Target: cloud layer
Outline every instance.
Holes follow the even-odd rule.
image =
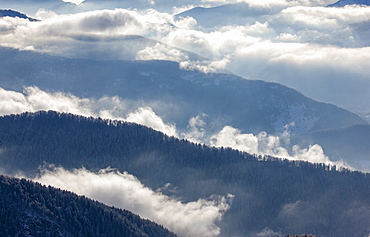
[[[125,172],[123,173],[109,169],[101,170],[96,173],[83,169],[68,171],[62,168],[55,168],[51,170],[44,170],[42,174],[34,180],[46,185],[50,185],[71,191],[80,195],[84,195],[109,205],[129,210],[139,215],[143,218],[149,219],[163,225],[180,236],[202,236],[207,237],[218,236],[220,230],[216,223],[221,219],[223,214],[229,209],[232,198],[232,194],[225,197],[213,197],[207,200],[201,199],[191,202],[183,203],[173,198],[166,196],[159,192],[154,191],[146,187],[135,177]]]
[[[170,3],[157,0],[150,5],[147,1],[141,1],[142,5],[152,9],[137,8],[141,10],[126,9],[98,10],[69,14],[57,14],[49,10],[41,9],[34,15],[43,21],[37,22],[30,22],[24,19],[4,17],[0,19],[0,45],[40,51],[70,57],[143,60],[156,59],[179,61],[182,68],[207,72],[213,72],[229,70],[247,78],[278,82],[298,90],[316,100],[332,103],[354,111],[370,111],[370,73],[367,69],[367,63],[370,59],[370,7],[355,5],[338,8],[323,7],[334,2],[330,0],[305,0],[295,1],[281,0],[259,1],[242,0],[228,1],[222,0],[184,1],[174,1]],[[228,4],[238,4],[187,12],[180,17],[173,14],[172,10],[154,10],[166,5],[177,12],[196,6],[214,6]],[[187,51],[195,52],[207,59],[192,58]],[[98,2],[88,0],[85,5],[93,9]],[[133,35],[143,36],[140,40],[126,37]],[[109,4],[120,6],[117,1],[109,1]],[[83,5],[76,8],[83,10]]]

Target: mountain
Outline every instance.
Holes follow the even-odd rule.
[[[260,8],[252,7],[247,3],[235,3],[231,4],[227,4],[214,7],[204,8],[206,7],[196,7],[186,11],[180,13],[175,16],[179,18],[182,17],[184,18],[189,17],[196,19],[198,25],[205,27],[223,26],[236,24],[237,25],[254,24],[257,16],[262,17],[260,21],[262,22],[263,17],[273,14],[277,10],[276,7],[266,8]]]
[[[34,85],[43,90],[62,91],[81,97],[98,98],[105,96],[118,96],[127,100],[126,107],[136,109],[138,105],[152,107],[155,112],[166,121],[173,123],[181,130],[187,128],[189,119],[200,114],[206,114],[207,129],[210,134],[220,131],[224,126],[229,125],[240,129],[244,132],[255,132],[265,131],[271,134],[283,132],[287,124],[296,123],[291,128],[292,132],[298,134],[320,130],[367,123],[358,116],[336,106],[317,102],[306,97],[297,91],[275,83],[253,80],[248,80],[231,74],[205,73],[180,69],[179,63],[167,61],[126,61],[104,60],[91,60],[56,57],[29,51],[22,51],[6,48],[0,48],[0,87],[17,91],[23,91],[24,86]]]
[[[230,208],[218,224],[222,230],[221,236],[255,236],[267,229],[283,234],[294,233],[309,233],[321,236],[367,236],[370,231],[370,178],[368,174],[345,170],[337,171],[335,167],[305,162],[290,161],[266,157],[256,156],[227,148],[214,148],[177,139],[137,124],[91,118],[49,111],[49,112],[28,113],[0,117],[0,138],[1,142],[0,165],[6,172],[24,173],[30,176],[35,175],[39,166],[47,163],[71,169],[84,167],[89,170],[98,170],[109,166],[122,172],[126,171],[135,176],[147,187],[156,190],[169,184],[176,188],[175,196],[186,202],[212,196],[231,194],[235,196]]]
[[[128,211],[106,206],[101,203],[94,201],[82,196],[78,196],[70,192],[54,188],[50,186],[47,187],[37,183],[23,179],[12,178],[0,175],[0,189],[1,193],[0,202],[0,230],[3,236],[69,236],[130,236],[135,237],[164,236],[173,237],[177,235],[150,221],[141,219],[140,217]]]
[[[30,21],[39,21],[36,19],[31,18],[24,14],[13,10],[7,9],[5,10],[0,10],[0,18],[3,17],[16,17],[20,18],[27,19]]]
[[[330,36],[326,34],[309,41],[311,43],[319,43],[317,44],[323,43],[327,44],[336,45],[340,47],[369,47],[370,45],[369,39],[370,35],[370,22],[369,20],[363,21],[359,23],[350,24],[344,27],[339,28],[334,31],[330,32]]]
[[[368,156],[369,152],[366,148],[367,144],[370,139],[370,125],[353,125],[351,126],[344,127],[333,129],[323,130],[319,131],[311,132],[305,135],[303,140],[308,140],[313,143],[321,144],[325,149],[326,154],[336,160],[342,159],[345,157],[347,162],[355,166],[363,163],[363,165],[368,164],[368,160],[363,158]],[[349,144],[345,146],[342,144]]]
[[[367,0],[339,0],[339,1],[335,3],[328,6],[329,7],[343,7],[343,6],[356,4],[361,5],[370,5],[370,2]]]
[[[18,0],[14,1],[4,0],[0,0],[0,4],[1,8],[12,9],[16,9],[19,11],[26,13],[27,15],[34,16],[38,10],[42,8],[45,9],[49,9],[53,7],[57,6],[61,4],[67,4],[61,0]]]
[[[136,111],[140,107],[148,106],[167,123],[175,124],[179,133],[188,131],[189,119],[205,114],[203,127],[205,139],[219,132],[226,125],[239,129],[244,133],[252,133],[257,134],[262,131],[272,134],[282,134],[286,129],[286,125],[293,124],[289,129],[293,144],[299,144],[312,145],[315,140],[301,136],[310,132],[340,128],[355,125],[369,125],[358,116],[336,106],[315,101],[306,97],[297,91],[278,84],[255,80],[248,80],[231,74],[211,73],[206,74],[198,71],[182,70],[178,63],[167,61],[137,61],[97,60],[77,59],[58,57],[27,51],[22,51],[1,47],[0,52],[0,87],[8,90],[23,91],[25,86],[36,86],[45,91],[54,91],[70,93],[81,98],[93,98],[97,99],[107,96],[119,96],[124,103],[125,113]],[[351,153],[351,157],[334,155],[335,159],[340,159],[351,160],[369,160],[365,152],[370,152],[368,145],[362,148],[363,152]],[[334,145],[343,149],[349,147],[358,147],[356,139],[352,139],[347,143]],[[334,147],[329,146],[333,143],[324,142],[324,151],[336,151]],[[342,132],[341,137],[348,136]],[[138,40],[133,37],[133,41]]]

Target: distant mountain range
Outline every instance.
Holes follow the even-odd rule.
[[[226,148],[213,148],[170,137],[146,127],[135,124],[82,117],[70,114],[63,114],[50,111],[0,117],[0,166],[9,173],[23,173],[32,176],[36,174],[39,166],[46,163],[71,169],[84,167],[89,170],[98,170],[109,166],[122,172],[126,171],[134,175],[146,186],[154,190],[169,184],[176,188],[175,196],[185,202],[217,195],[223,196],[229,193],[235,196],[230,208],[218,224],[222,230],[221,236],[255,236],[267,229],[279,233],[309,233],[321,236],[343,236],[363,237],[369,233],[370,207],[370,178],[367,174],[344,170],[340,172],[327,165],[283,160],[270,157],[261,157]],[[170,191],[162,190],[172,196]]]
[[[140,217],[128,211],[110,207],[82,196],[78,196],[70,192],[51,187],[47,187],[37,183],[23,179],[12,178],[0,175],[0,231],[2,236],[51,236],[55,237],[90,236],[104,236],[108,237],[125,236],[139,237],[160,236],[176,237],[177,236],[164,228],[150,221],[141,219]]]
[[[256,8],[250,7],[249,3],[244,3],[240,3],[226,4],[214,7],[204,8],[206,7],[196,7],[186,11],[180,13],[175,16],[178,17],[191,17],[197,20],[197,24],[206,27],[210,27],[224,25],[231,25],[236,24],[240,25],[247,24],[254,24],[256,20],[255,17],[267,16],[274,13],[276,9],[270,8]]]
[[[348,154],[345,150],[349,147],[358,147],[357,136],[352,132],[348,135],[348,129],[354,129],[353,125],[369,125],[358,116],[336,106],[317,102],[304,96],[298,92],[279,84],[253,80],[249,80],[229,74],[206,74],[196,71],[181,70],[178,63],[166,61],[118,61],[75,59],[58,57],[27,51],[22,51],[1,47],[0,52],[1,67],[0,80],[0,88],[22,92],[25,86],[38,86],[41,90],[66,92],[84,98],[100,98],[104,96],[118,96],[126,100],[125,105],[128,112],[136,110],[139,106],[149,106],[162,118],[167,122],[175,124],[180,131],[186,131],[190,118],[203,114],[208,115],[204,117],[206,136],[214,134],[227,125],[240,129],[244,133],[257,133],[264,131],[270,134],[278,134],[284,132],[287,125],[294,122],[294,126],[289,127],[292,136],[298,135],[296,140],[297,144],[314,144],[320,141],[324,144],[324,150],[338,159],[352,159],[369,160],[366,152],[370,150],[367,146],[363,147],[361,153],[354,153],[349,157],[337,153]],[[330,146],[332,137],[327,142],[315,136],[305,136],[309,133],[321,130],[322,138],[331,129],[339,129],[349,127],[336,134],[339,137],[348,137],[348,143],[336,143],[335,148]]]
[[[178,63],[166,61],[111,61],[75,59],[56,57],[29,51],[20,51],[8,48],[0,48],[1,67],[0,82],[1,87],[21,92],[25,86],[35,85],[44,90],[52,90],[68,92],[81,97],[91,97],[98,98],[105,95],[116,96],[133,101],[140,101],[141,105],[151,106],[156,113],[167,121],[174,123],[181,129],[185,129],[189,119],[203,113],[208,115],[207,120],[214,125],[215,131],[219,131],[223,126],[228,125],[241,129],[245,132],[257,132],[264,131],[272,134],[284,131],[286,124],[296,123],[291,129],[293,133],[301,134],[314,131],[367,123],[358,116],[336,106],[317,102],[306,97],[294,90],[278,84],[254,80],[249,80],[230,74],[206,74],[196,71],[181,70]]]

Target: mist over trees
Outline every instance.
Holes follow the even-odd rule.
[[[175,237],[176,235],[161,226],[147,220],[143,220],[138,216],[128,211],[110,207],[82,196],[78,196],[70,192],[54,188],[50,186],[47,187],[37,183],[23,179],[12,178],[0,175],[0,231],[2,236],[63,236],[68,237],[77,236],[106,237],[127,236],[138,237],[161,236]]]
[[[222,229],[221,236],[252,236],[267,228],[280,233],[307,233],[326,236],[364,236],[369,233],[370,219],[370,179],[368,174],[346,170],[339,171],[327,165],[256,156],[228,148],[214,148],[170,137],[146,127],[135,124],[116,121],[97,119],[49,111],[0,117],[0,140],[2,141],[0,157],[1,168],[9,172],[23,172],[29,176],[36,175],[38,167],[48,163],[68,169],[85,167],[90,170],[98,170],[109,166],[122,172],[126,171],[134,175],[147,186],[154,190],[161,188],[170,182],[176,189],[176,193],[164,193],[178,197],[185,201],[190,201],[217,195],[223,196],[227,194],[235,195],[230,209],[226,212],[218,225]]]

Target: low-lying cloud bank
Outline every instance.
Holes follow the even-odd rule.
[[[26,87],[22,93],[6,90],[0,88],[0,115],[21,113],[26,111],[33,112],[41,110],[51,110],[107,119],[115,119],[138,123],[147,126],[171,136],[187,139],[193,142],[205,144],[220,147],[229,147],[254,154],[271,156],[293,160],[302,160],[317,163],[324,163],[328,165],[335,165],[338,167],[352,168],[342,161],[335,162],[325,155],[321,146],[317,144],[311,146],[307,148],[302,148],[297,145],[292,145],[290,142],[289,125],[286,126],[286,131],[279,136],[269,134],[262,132],[256,135],[252,134],[244,134],[238,129],[226,125],[219,132],[212,134],[206,129],[207,125],[205,121],[206,114],[200,114],[195,117],[189,118],[189,123],[187,129],[183,130],[176,127],[174,121],[165,121],[153,111],[152,107],[137,107],[133,110],[124,99],[117,97],[103,97],[99,99],[80,98],[73,95],[59,92],[54,93],[43,91],[36,87]]]
[[[230,207],[233,196],[229,195],[222,197],[212,197],[207,200],[201,199],[192,202],[184,203],[174,198],[169,197],[159,192],[154,191],[145,186],[135,177],[127,172],[121,173],[111,169],[105,169],[95,173],[89,171],[85,169],[81,169],[70,171],[60,168],[43,170],[40,176],[33,180],[46,185],[50,185],[71,191],[80,195],[84,195],[109,205],[129,210],[139,215],[143,218],[149,219],[162,225],[182,237],[199,236],[209,237],[218,236],[220,232],[217,222],[221,219],[223,215]]]

